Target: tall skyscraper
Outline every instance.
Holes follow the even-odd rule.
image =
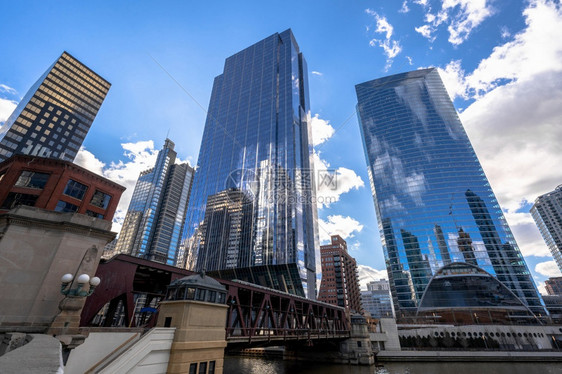
[[[291,30],[272,35],[226,59],[223,73],[215,78],[194,181],[183,238],[186,268],[219,272],[220,277],[241,279],[300,295],[315,298],[316,286],[315,251],[318,241],[314,181],[310,172],[312,168],[312,148],[306,63]]]
[[[111,85],[97,74],[66,52],[65,51],[29,90],[0,130],[0,163],[14,154],[24,154],[36,156],[62,159],[68,161],[73,161],[102,104]]]
[[[166,138],[163,149],[159,151],[156,163],[154,167],[141,173],[137,182],[122,229],[115,247],[114,253],[127,253],[135,256],[170,265],[177,265],[177,249],[180,243],[181,233],[184,223],[194,170],[187,163],[175,164],[176,156],[174,149],[174,143]]]
[[[424,69],[378,79],[357,85],[358,113],[370,179],[393,299],[397,317],[415,314],[430,278],[442,267],[453,262],[463,262],[478,266],[494,276],[504,284],[535,313],[545,315],[545,310],[529,271],[469,140],[437,71],[433,69]]]
[[[348,253],[346,241],[339,235],[331,235],[331,243],[320,247],[322,271],[322,279],[318,297],[318,300],[343,307],[350,311],[362,313],[363,308],[361,302],[361,298],[356,260]]]
[[[560,185],[553,191],[538,197],[531,209],[531,213],[536,223],[560,270],[562,271],[562,185]]]

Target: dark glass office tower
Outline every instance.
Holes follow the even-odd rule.
[[[97,74],[66,52],[65,51],[29,90],[0,130],[0,162],[10,157],[14,154],[26,154],[35,156],[57,158],[69,161],[73,161],[96,115],[102,104],[111,85]]]
[[[306,62],[290,29],[273,35],[226,59],[223,73],[215,78],[192,191],[184,235],[185,262],[187,268],[211,271],[224,278],[236,278],[304,296],[315,298],[316,282],[315,253],[317,247],[317,217],[312,174],[312,145],[310,132],[307,72]]]
[[[545,311],[528,269],[486,177],[436,69],[424,69],[374,80],[357,85],[358,113],[374,200],[393,298],[398,317],[415,313],[428,283],[441,267],[454,262],[461,262],[478,266],[497,278],[537,314],[545,315]]]
[[[115,248],[115,253],[125,253],[170,265],[177,265],[177,249],[180,245],[181,233],[185,221],[185,217],[194,170],[187,163],[181,164],[175,164],[176,156],[174,149],[174,143],[167,138],[163,148],[159,153],[154,167],[142,172],[139,177],[118,239]]]

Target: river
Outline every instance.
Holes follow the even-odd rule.
[[[554,374],[562,373],[562,363],[507,363],[483,363],[479,362],[469,363],[465,362],[457,363],[444,362],[440,363],[388,363],[381,367],[354,366],[291,361],[284,361],[280,359],[269,359],[249,357],[238,357],[226,356],[224,366],[224,374],[355,374],[483,374],[539,374]]]

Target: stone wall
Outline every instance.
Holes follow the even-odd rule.
[[[7,331],[45,332],[59,311],[59,303],[65,298],[60,292],[61,284],[60,277],[66,273],[73,273],[76,277],[80,274],[74,274],[81,265],[81,271],[91,276],[95,274],[104,246],[115,237],[115,233],[110,232],[111,222],[79,214],[54,212],[32,207],[22,206],[0,215],[0,280],[3,290],[0,294],[0,332]],[[85,258],[87,251],[91,256]]]

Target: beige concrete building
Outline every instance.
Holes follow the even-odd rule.
[[[27,206],[20,206],[8,212],[0,215],[0,280],[3,290],[0,294],[0,333],[10,331],[36,332],[41,333],[46,332],[59,312],[59,306],[65,297],[61,293],[61,275],[68,273],[73,274],[75,281],[79,274],[94,276],[104,247],[116,235],[110,231],[111,221],[103,220],[80,214],[54,212]],[[84,302],[84,297],[76,305],[78,318]]]
[[[167,373],[208,373],[219,374],[223,373],[224,351],[227,344],[225,334],[225,322],[228,308],[225,304],[226,290],[220,283],[208,276],[196,274],[175,281],[170,285],[166,301],[161,302],[157,327],[176,327]]]

